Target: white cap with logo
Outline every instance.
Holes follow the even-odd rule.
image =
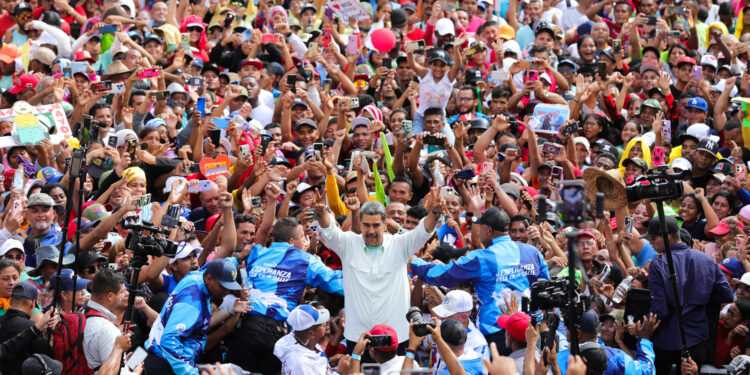
[[[287,319],[288,324],[291,326],[293,331],[303,331],[313,326],[325,323],[330,319],[330,312],[326,309],[317,309],[311,305],[307,304],[299,305],[291,311]]]
[[[447,318],[455,314],[465,312],[470,312],[473,308],[473,298],[468,292],[461,290],[452,290],[446,294],[446,296],[441,305],[436,306],[433,310],[440,318]]]

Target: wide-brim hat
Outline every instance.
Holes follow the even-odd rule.
[[[106,80],[117,75],[128,74],[128,75],[132,73],[133,69],[129,69],[122,61],[118,60],[112,62],[108,67],[107,74],[102,75],[102,80]]]
[[[625,207],[627,204],[627,197],[624,183],[621,174],[618,169],[611,169],[606,171],[596,168],[588,168],[584,170],[583,177],[586,184],[586,193],[590,202],[596,202],[596,193],[601,192],[605,194],[604,207],[605,210],[612,211]]]

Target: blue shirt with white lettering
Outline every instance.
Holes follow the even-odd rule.
[[[499,306],[504,306],[504,299],[509,299],[513,293],[519,300],[523,296],[530,296],[530,286],[539,278],[549,279],[548,267],[539,251],[530,245],[513,242],[508,234],[494,239],[488,248],[471,251],[464,256],[446,265],[428,263],[419,258],[412,260],[410,268],[413,273],[429,284],[450,287],[466,282],[472,282],[479,301],[479,329],[485,336],[502,330],[497,324],[498,317],[502,314]]]
[[[250,300],[253,304],[253,310],[249,313],[268,317],[283,321],[287,319],[289,312],[295,308],[300,300],[306,286],[310,286],[323,289],[327,292],[343,295],[342,272],[330,269],[316,257],[286,243],[273,242],[270,248],[256,245],[251,251],[246,261],[246,270],[245,285],[250,291]]]

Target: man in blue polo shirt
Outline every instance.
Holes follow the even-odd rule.
[[[530,296],[530,287],[538,278],[549,278],[548,267],[538,250],[530,245],[513,242],[508,234],[510,219],[505,212],[493,207],[481,213],[479,206],[472,204],[473,217],[472,238],[480,239],[485,248],[472,251],[457,260],[447,264],[428,263],[418,258],[411,261],[411,272],[429,284],[451,287],[464,282],[471,282],[480,301],[479,318],[479,328],[489,343],[495,342],[501,355],[506,355],[510,353],[505,344],[504,331],[497,324],[498,317],[502,314],[501,307],[504,307],[504,300],[515,294],[519,301],[522,296]]]

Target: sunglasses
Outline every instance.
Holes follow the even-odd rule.
[[[203,29],[200,27],[194,26],[190,26],[192,27],[188,27],[187,30],[189,32],[202,32]]]
[[[354,86],[357,88],[366,88],[368,83],[364,80],[358,80],[354,82]]]
[[[19,254],[15,255],[15,256],[11,254],[8,254],[4,256],[4,258],[12,260],[17,260],[19,261],[24,259],[25,255],[23,254]]]
[[[32,13],[25,13],[18,15],[16,18],[19,23],[23,23],[22,22],[32,18]]]

